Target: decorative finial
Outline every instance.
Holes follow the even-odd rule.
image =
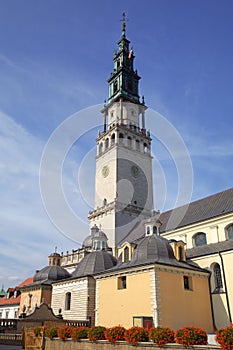
[[[122,20],[121,18],[122,26],[122,36],[125,36],[126,23],[127,17],[126,19],[126,15],[124,11],[122,14]]]
[[[142,99],[142,103],[144,106],[145,102],[145,99],[143,94]]]

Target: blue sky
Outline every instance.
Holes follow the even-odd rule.
[[[39,183],[40,162],[44,147],[54,130],[69,117],[82,109],[101,104],[108,95],[107,79],[113,67],[112,61],[113,53],[121,34],[121,15],[124,10],[128,18],[126,31],[135,53],[135,66],[142,78],[140,82],[140,93],[145,96],[146,104],[169,121],[185,142],[192,161],[193,171],[193,200],[224,190],[232,186],[233,156],[232,124],[233,108],[233,71],[232,67],[233,57],[233,4],[231,0],[147,0],[140,2],[132,0],[108,1],[50,0],[0,0],[0,158],[1,218],[0,231],[1,253],[0,281],[6,288],[17,284],[47,264],[47,256],[57,246],[59,252],[75,249],[88,233],[87,212],[92,208],[94,187],[95,141],[98,123],[103,123],[99,108],[93,108],[93,131],[89,125],[69,152],[64,164],[63,183],[69,205],[80,219],[80,224],[74,230],[72,235],[60,233],[50,220],[42,204]],[[164,203],[156,202],[156,209],[165,210],[174,206],[178,184],[176,165],[159,141],[153,136],[155,196],[159,197],[160,186],[156,186],[161,172],[166,190]],[[155,136],[166,132],[159,129],[152,118],[149,123]],[[79,118],[80,126],[85,124],[87,120]]]

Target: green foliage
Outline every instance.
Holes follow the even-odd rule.
[[[151,328],[149,331],[149,338],[155,343],[159,346],[161,346],[167,343],[174,343],[174,331],[169,328],[165,327],[158,327],[154,328]]]
[[[73,340],[87,339],[88,333],[88,328],[84,326],[80,326],[79,328],[78,326],[73,328],[72,327],[71,336]]]
[[[50,328],[46,328],[45,331],[45,336],[51,339],[52,339],[56,337],[58,337],[58,327],[52,327]]]
[[[233,350],[233,325],[231,324],[230,326],[226,328],[222,328],[216,332],[216,340],[220,345],[223,350]]]
[[[197,328],[192,326],[188,326],[178,330],[175,333],[175,337],[176,343],[182,344],[182,345],[186,347],[196,345],[206,345],[207,343],[207,336],[206,332],[201,329],[202,328]]]
[[[149,335],[148,330],[142,327],[138,327],[134,326],[127,330],[126,329],[125,336],[125,340],[129,343],[135,345],[139,343],[137,342],[145,342],[149,341]]]
[[[68,326],[63,327],[59,328],[58,327],[58,331],[57,334],[60,339],[65,340],[68,338],[71,338],[72,327]]]
[[[106,330],[106,328],[102,326],[94,326],[96,327],[91,327],[88,331],[88,339],[92,341],[103,340],[105,340],[105,336],[104,334]]]
[[[120,326],[117,326],[106,329],[105,333],[105,339],[113,343],[117,341],[124,340],[125,340],[125,331],[126,331],[124,327]]]
[[[42,336],[44,331],[44,327],[42,326],[37,326],[33,328],[33,333],[34,331],[35,336],[40,336],[41,335]]]

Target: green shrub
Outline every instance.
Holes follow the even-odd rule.
[[[149,338],[155,343],[159,346],[161,346],[167,343],[174,343],[174,332],[170,328],[162,327],[157,327],[155,328],[151,328],[149,331]]]
[[[88,339],[92,341],[103,340],[105,340],[105,336],[104,333],[106,330],[106,328],[101,326],[94,326],[96,327],[91,327],[88,331]]]
[[[233,325],[231,324],[230,326],[226,328],[222,328],[216,332],[216,340],[220,345],[223,350],[232,350],[233,348]]]
[[[52,327],[50,328],[46,328],[45,331],[45,336],[51,339],[52,339],[56,337],[58,337],[58,327]]]
[[[105,339],[113,343],[117,341],[124,340],[125,340],[125,331],[126,331],[124,327],[120,326],[117,326],[106,329],[105,333]]]
[[[134,345],[139,343],[137,342],[145,342],[149,341],[149,334],[147,329],[142,327],[137,327],[135,326],[125,331],[125,340],[129,343]]]
[[[68,338],[71,338],[72,327],[70,326],[64,326],[66,327],[62,327],[58,328],[57,334],[60,339],[65,340]]]
[[[197,328],[192,326],[188,326],[178,330],[175,333],[175,337],[176,343],[182,344],[183,346],[202,345],[206,345],[207,343],[207,336],[206,332],[201,329],[202,328]]]
[[[79,326],[72,328],[71,335],[72,339],[74,340],[87,339],[88,332],[88,328],[83,326],[77,327]]]

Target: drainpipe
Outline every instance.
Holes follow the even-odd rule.
[[[221,260],[223,275],[225,288],[226,294],[227,307],[229,316],[229,320],[231,324],[232,322],[232,320],[230,306],[228,292],[226,280],[225,271],[224,265],[223,258],[220,252],[219,251],[219,255]]]

